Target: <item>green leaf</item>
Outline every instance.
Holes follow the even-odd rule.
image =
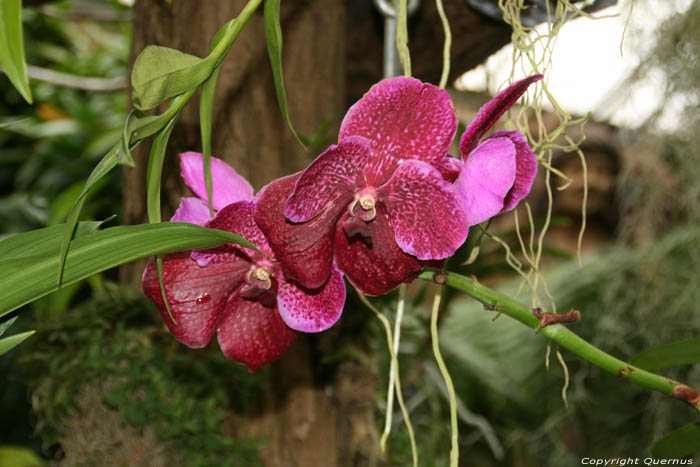
[[[60,244],[63,237],[64,225],[60,224],[48,227],[14,235],[6,238],[0,241],[0,262],[12,259],[43,254],[52,254]],[[98,221],[93,221],[89,222],[80,222],[77,227],[75,234],[76,238],[93,232],[104,222]]]
[[[36,332],[35,330],[30,331],[18,334],[0,339],[0,356],[4,354],[27,339],[30,336]]]
[[[633,356],[630,361],[635,366],[651,371],[682,365],[694,364],[700,362],[700,337],[693,339],[682,340],[647,349]]]
[[[0,446],[0,465],[4,466],[23,467],[41,467],[45,465],[41,458],[35,453],[32,450],[25,447],[19,446],[3,445],[5,446]]]
[[[18,317],[16,316],[4,322],[0,323],[0,336],[2,336],[11,325],[15,322]]]
[[[286,124],[301,146],[305,146],[292,125],[288,114],[287,101],[283,74],[282,61],[282,47],[283,41],[280,23],[280,0],[266,0],[264,6],[264,14],[265,34],[269,58],[271,63],[276,93],[281,113]]]
[[[0,3],[0,64],[13,85],[28,103],[32,103],[31,91],[26,70],[23,43],[21,12],[22,7],[21,0],[2,0]]]
[[[656,458],[671,459],[684,458],[689,457],[695,453],[700,451],[700,421],[685,425],[673,431],[654,442],[651,448],[651,455]]]
[[[135,61],[131,79],[133,91],[132,97],[135,107],[142,110],[150,109],[170,98],[184,93],[199,86],[212,73],[215,62],[209,57],[202,59],[170,48],[159,46],[148,46],[141,53]]]
[[[76,237],[72,242],[66,258],[62,284],[67,285],[78,281],[98,272],[141,258],[178,251],[210,248],[227,243],[235,243],[259,251],[253,244],[241,237],[232,233],[185,223],[161,223],[154,224],[113,227],[87,235]],[[0,270],[4,271],[0,279],[0,317],[21,306],[58,289],[57,274],[60,258],[61,238],[59,234],[50,252],[43,252],[0,261]],[[5,249],[4,242],[16,237],[0,242],[0,251]],[[63,225],[49,227],[64,229]]]
[[[103,177],[123,159],[120,156],[120,144],[116,144],[103,158],[92,171],[67,218],[64,228],[63,239],[60,251],[58,266],[57,284],[60,284],[62,280],[65,261],[78,219],[88,193],[95,183]]]

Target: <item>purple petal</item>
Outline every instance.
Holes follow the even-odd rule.
[[[305,332],[319,332],[328,329],[338,320],[342,312],[346,295],[346,291],[342,273],[335,266],[328,280],[320,289],[306,289],[291,281],[285,281],[280,285],[277,297],[279,313],[286,324],[295,330]]]
[[[457,121],[452,103],[447,92],[434,86],[409,77],[395,77],[376,84],[356,103],[348,111],[341,125],[339,140],[355,135],[363,136],[371,141],[373,156],[366,173],[369,182],[375,186],[381,185],[389,178],[400,161],[413,158],[436,166],[448,151],[457,128]]]
[[[482,137],[497,121],[522,95],[532,83],[540,80],[544,77],[540,73],[518,81],[514,83],[493,98],[480,108],[476,116],[466,129],[461,138],[460,143],[460,148],[463,161],[471,151],[475,148]]]
[[[349,238],[342,226],[349,216],[347,212],[343,214],[335,232],[335,260],[338,267],[346,276],[362,293],[370,295],[382,295],[392,290],[404,282],[411,282],[422,268],[421,263],[413,256],[406,254],[398,247],[394,238],[394,232],[386,209],[382,203],[377,203],[377,217],[366,225],[371,242],[358,235]]]
[[[502,211],[507,211],[513,209],[529,192],[536,176],[538,166],[536,157],[532,151],[523,135],[517,131],[504,131],[493,132],[492,138],[503,137],[507,137],[514,143],[516,152],[516,174],[514,183],[504,200],[504,205]]]
[[[253,189],[246,179],[236,173],[234,169],[220,159],[211,156],[212,196],[212,205],[215,210],[219,210],[234,202],[253,199]],[[190,190],[207,204],[208,200],[203,167],[203,155],[195,152],[180,153],[181,176]]]
[[[223,316],[218,328],[218,339],[220,347],[227,358],[245,364],[251,373],[255,371],[262,366],[278,359],[287,351],[297,334],[283,322],[276,308],[263,305],[258,300],[248,300],[241,297],[238,293],[234,293],[226,305]]]
[[[179,206],[170,220],[170,222],[183,222],[200,225],[203,225],[210,220],[209,208],[205,202],[198,198],[190,197],[186,197],[181,199]]]
[[[142,282],[143,293],[157,305],[164,320],[175,338],[189,347],[198,348],[206,346],[215,331],[229,296],[241,282],[249,266],[245,261],[214,265],[203,268],[190,258],[189,251],[165,256],[163,263],[163,277],[167,299],[177,324],[173,323],[163,302],[154,261],[150,262],[145,271]]]
[[[263,252],[269,256],[274,255],[263,233],[258,227],[253,218],[254,203],[250,201],[241,201],[229,205],[218,212],[214,219],[207,223],[205,227],[231,232],[241,236],[249,241]],[[261,257],[260,254],[235,244],[228,244],[205,250],[193,250],[192,256],[200,266],[232,261],[242,258],[248,258],[252,259]]]
[[[416,256],[419,260],[441,259],[452,255],[466,239],[469,226],[465,213],[461,206],[451,183],[443,179],[441,174],[435,167],[420,161],[404,161],[397,169],[387,184],[380,188],[380,195],[387,208],[395,234],[396,243],[404,252]]]
[[[324,210],[318,215],[306,223],[296,224],[286,219],[283,212],[285,203],[291,194],[300,174],[298,173],[274,181],[262,189],[256,196],[254,216],[255,221],[267,238],[276,259],[280,262],[286,278],[295,280],[305,287],[314,289],[323,285],[330,275],[333,256],[333,240],[335,223],[345,207],[341,205],[336,205]]]
[[[448,153],[442,160],[438,166],[436,167],[442,176],[444,180],[445,180],[451,183],[454,183],[462,169],[464,163],[460,160]]]
[[[364,185],[364,180],[362,176],[362,169],[366,166],[371,154],[371,148],[369,140],[358,136],[354,136],[341,140],[337,146],[333,145],[315,159],[302,173],[296,182],[292,196],[287,200],[284,211],[286,218],[294,222],[305,222],[314,217],[323,209],[331,203],[347,198],[349,202],[355,189]]]
[[[478,224],[499,213],[503,209],[504,199],[513,186],[516,174],[515,145],[508,137],[487,138],[469,154],[462,171],[455,183],[455,191],[465,211],[470,225]]]

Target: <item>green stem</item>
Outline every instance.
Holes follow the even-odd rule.
[[[517,320],[573,352],[585,360],[606,371],[638,385],[658,391],[683,401],[700,411],[700,395],[694,390],[676,381],[644,370],[612,356],[597,348],[580,337],[561,324],[550,325],[540,329],[540,321],[533,314],[531,309],[504,295],[480,284],[476,281],[467,277],[454,273],[441,272],[436,270],[426,269],[418,276],[423,280],[447,285],[468,294],[480,302],[493,308],[499,312]]]

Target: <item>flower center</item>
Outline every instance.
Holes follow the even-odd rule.
[[[272,277],[270,271],[267,266],[262,266],[258,264],[252,264],[245,277],[245,281],[240,290],[240,295],[244,298],[250,300],[257,301],[263,305],[270,307],[275,305],[277,288],[276,283],[273,283]]]
[[[376,198],[377,194],[375,189],[371,187],[365,187],[356,193],[353,202],[348,207],[349,214],[366,222],[369,222],[376,217]]]
[[[271,288],[272,283],[269,270],[265,267],[260,267],[253,264],[246,275],[246,283],[253,287],[266,290]]]

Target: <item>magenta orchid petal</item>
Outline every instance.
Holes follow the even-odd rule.
[[[284,213],[287,219],[293,222],[306,222],[315,216],[331,203],[335,203],[339,200],[352,198],[353,189],[363,182],[362,169],[366,166],[371,154],[371,146],[369,140],[358,136],[353,136],[340,141],[338,145],[333,145],[320,155],[305,169],[297,180],[292,195],[285,204]]]
[[[516,176],[515,144],[507,137],[487,138],[469,154],[462,171],[454,185],[456,193],[461,202],[470,225],[478,224],[499,213],[503,209],[505,197],[513,186]]]
[[[522,134],[517,131],[502,131],[494,132],[491,138],[508,137],[515,146],[516,154],[516,174],[514,183],[504,200],[504,205],[502,211],[507,211],[513,209],[529,192],[536,176],[538,166],[536,157]]]
[[[226,303],[222,318],[219,324],[217,336],[220,347],[227,358],[245,364],[251,373],[255,371],[262,366],[278,359],[287,351],[296,337],[296,333],[285,324],[275,306],[266,306],[256,300],[248,300],[242,297],[236,291]]]
[[[154,301],[168,327],[177,340],[192,348],[200,348],[207,345],[215,331],[229,296],[241,282],[248,267],[244,262],[225,263],[204,268],[199,267],[190,257],[189,252],[182,252],[165,256],[163,263],[163,278],[166,295],[176,324],[170,318],[162,297],[154,261],[149,263],[143,276],[142,285],[143,293]]]
[[[219,210],[234,202],[253,199],[253,188],[246,179],[236,173],[234,169],[220,159],[211,156],[212,196],[212,205],[215,210]],[[189,189],[207,204],[208,199],[203,166],[203,154],[194,152],[187,152],[180,154],[181,175]]]
[[[397,246],[394,237],[394,232],[386,208],[381,204],[377,204],[377,218],[366,224],[370,241],[368,241],[360,235],[355,235],[350,238],[341,224],[350,217],[348,213],[343,214],[335,232],[335,260],[338,267],[358,290],[367,295],[382,295],[394,289],[404,282],[411,282],[422,268],[421,264],[415,257],[405,253]]]
[[[339,137],[339,142],[351,136],[361,136],[371,140],[373,155],[366,172],[368,182],[376,186],[383,184],[402,160],[414,159],[437,165],[448,151],[457,128],[457,120],[451,100],[447,92],[430,84],[408,77],[395,77],[376,84],[356,103],[347,112],[342,122]]]
[[[274,181],[262,189],[256,197],[254,215],[255,221],[265,235],[276,258],[280,262],[286,278],[295,280],[305,287],[312,289],[320,288],[327,280],[332,270],[334,226],[340,214],[346,208],[341,204],[330,206],[308,222],[296,224],[286,219],[284,215],[284,206],[291,193],[300,174],[298,173]]]
[[[380,195],[387,194],[383,197],[395,234],[396,244],[405,252],[422,260],[441,259],[452,255],[467,238],[469,224],[451,183],[444,180],[440,172],[434,167],[421,161],[409,160],[401,163],[389,181],[379,191]]]
[[[181,199],[179,206],[170,220],[170,222],[183,222],[200,225],[207,223],[211,219],[207,204],[198,198],[192,197],[186,197]]]
[[[267,255],[271,257],[272,251],[262,231],[258,228],[253,219],[254,203],[250,201],[241,201],[229,205],[218,212],[216,216],[207,223],[205,227],[231,232],[241,236],[249,241]],[[200,266],[225,262],[234,261],[240,258],[249,258],[262,255],[249,249],[233,244],[228,244],[205,250],[193,250],[192,256]]]
[[[479,109],[476,116],[466,129],[460,140],[460,148],[463,159],[478,145],[479,141],[484,135],[513,104],[518,100],[531,84],[544,78],[541,74],[537,74],[518,81],[512,84],[489,101]]]
[[[278,308],[280,315],[286,324],[294,330],[308,333],[324,331],[337,322],[342,312],[346,296],[346,290],[343,275],[334,265],[328,281],[319,289],[307,289],[292,281],[286,281],[280,284],[277,299]]]
[[[451,183],[454,183],[461,171],[464,164],[460,159],[458,159],[450,154],[447,154],[442,160],[439,165],[435,166],[445,180]]]

